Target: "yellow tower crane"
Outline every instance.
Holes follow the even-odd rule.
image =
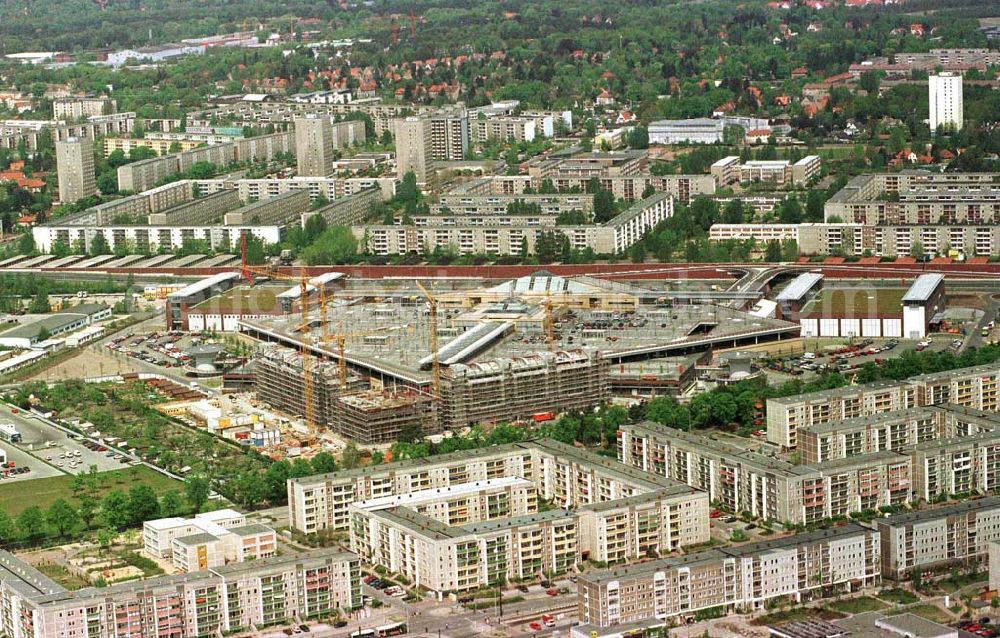
[[[347,388],[346,341],[348,338],[363,337],[375,335],[390,328],[384,327],[370,331],[354,332],[346,332],[340,331],[336,334],[332,334],[324,335],[320,340],[324,342],[335,342],[337,346],[338,364],[338,374],[341,391]]]
[[[309,278],[302,266],[299,277],[283,274],[276,268],[272,266],[254,266],[247,264],[244,256],[242,268],[242,275],[254,285],[254,276],[277,280],[294,282],[298,284],[300,292],[299,298],[301,322],[297,329],[302,334],[301,343],[304,420],[310,429],[316,426],[315,412],[313,402],[314,394],[313,359],[309,341],[309,334],[311,330],[311,321],[309,315]],[[325,312],[325,302],[320,309],[321,315]]]
[[[431,352],[432,362],[432,387],[436,398],[441,399],[441,378],[440,363],[438,353],[438,326],[437,319],[438,301],[419,281],[415,283],[428,301],[429,312],[428,316],[429,332],[429,347]]]

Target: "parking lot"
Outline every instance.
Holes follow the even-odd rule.
[[[96,465],[99,471],[117,470],[127,466],[123,456],[98,449],[91,449],[81,439],[72,437],[64,431],[19,410],[15,415],[9,406],[3,405],[0,409],[0,422],[9,422],[14,424],[23,437],[20,444],[3,443],[11,459],[17,461],[11,450],[18,450],[23,455],[22,460],[32,468],[32,478],[56,475],[61,472],[68,473],[78,473],[88,471],[91,465]]]
[[[864,339],[853,343],[840,339],[818,338],[804,338],[807,351],[799,356],[772,360],[764,365],[766,372],[774,376],[779,383],[792,375],[808,379],[828,371],[837,371],[843,374],[851,374],[868,362],[877,364],[908,351],[949,351],[958,354],[964,342],[962,335],[936,334],[920,341],[892,339]]]
[[[183,367],[190,359],[184,352],[193,345],[201,342],[201,337],[186,337],[180,332],[155,332],[135,334],[130,332],[119,336],[107,342],[106,347],[127,357],[167,369]]]

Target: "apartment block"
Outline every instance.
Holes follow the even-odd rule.
[[[352,530],[352,511],[357,516],[371,517],[353,504],[369,501],[399,506],[392,498],[413,494],[416,501],[434,496],[430,491],[437,491],[447,503],[453,494],[465,495],[479,484],[511,476],[533,483],[537,497],[562,507],[572,505],[579,521],[573,524],[587,528],[577,536],[589,544],[588,555],[603,555],[614,561],[637,555],[654,545],[661,551],[672,551],[678,547],[706,541],[708,537],[708,496],[672,481],[551,440],[537,440],[378,466],[290,480],[288,485],[291,526],[307,534],[326,529]],[[518,519],[524,516],[508,497],[504,505],[499,498],[476,511],[510,512],[509,518]],[[468,505],[451,509],[448,505],[448,521],[478,524],[488,522],[470,518]],[[472,533],[458,526],[447,534]],[[632,526],[622,522],[630,519],[645,524]],[[525,497],[526,507],[533,507],[530,495]],[[641,535],[628,540],[627,536],[632,533]],[[655,511],[661,520],[654,525]],[[629,502],[630,496],[643,500]],[[585,549],[576,548],[579,557]]]
[[[78,137],[72,137],[62,141],[56,142],[56,156],[58,177],[59,197],[61,203],[73,203],[80,199],[98,194],[95,176],[94,153],[92,140]]]
[[[595,469],[588,465],[599,457],[548,441],[530,442],[537,478],[509,476],[460,483],[350,503],[349,510],[352,548],[364,561],[404,575],[417,584],[438,591],[459,591],[480,587],[504,578],[526,578],[538,573],[564,573],[584,558],[620,564],[646,556],[672,552],[706,535],[708,496],[685,486],[639,474],[632,479],[610,476],[614,468],[598,469],[596,487],[607,486],[610,492],[590,492]],[[539,497],[559,504],[560,508],[542,512],[537,507]],[[621,494],[614,490],[616,482],[623,479]],[[552,493],[554,485],[564,485],[562,493]],[[599,479],[607,471],[609,483]]]
[[[226,179],[199,180],[195,182],[199,192],[204,195],[221,190],[236,189],[244,201],[265,199],[296,190],[304,190],[309,193],[311,202],[315,202],[320,196],[332,202],[340,198],[358,194],[376,188],[385,200],[394,197],[397,179],[393,177],[317,178],[296,176],[291,178],[271,178],[230,180]]]
[[[8,552],[0,552],[0,629],[6,635],[18,638],[49,638],[53,636],[114,636],[118,638],[183,638],[252,630],[263,625],[307,619],[341,610],[350,610],[362,606],[359,560],[353,553],[320,551],[234,563],[207,570],[175,576],[166,576],[97,588],[90,587],[73,591],[66,590]]]
[[[884,381],[865,385],[851,386],[767,400],[767,441],[786,448],[798,447],[797,433],[799,428],[877,414],[893,412],[920,405],[916,389],[899,382]]]
[[[861,254],[866,251],[882,256],[908,256],[919,245],[925,254],[939,254],[975,256],[991,256],[1000,252],[1000,237],[996,232],[996,220],[1000,220],[1000,193],[990,173],[938,173],[911,170],[898,173],[862,175],[854,178],[825,204],[825,218],[827,222],[858,224],[841,242],[845,254]]]
[[[653,619],[691,619],[700,611],[719,607],[727,613],[761,611],[770,601],[783,600],[801,602],[812,593],[852,592],[878,585],[881,581],[880,546],[877,533],[855,524],[740,546],[705,551],[581,575],[578,581],[579,619],[600,628]]]
[[[998,390],[1000,379],[1000,365],[990,364],[930,374],[920,375],[898,382],[884,381],[767,400],[767,440],[786,448],[798,447],[797,429],[859,417],[897,411],[908,408],[951,403],[959,407],[992,412],[999,411]]]
[[[962,129],[964,121],[963,76],[959,73],[944,72],[929,75],[929,121],[931,133],[935,133],[939,129],[946,129],[957,131]]]
[[[57,120],[77,120],[91,117],[113,114],[116,110],[116,101],[110,98],[102,97],[71,97],[53,99],[53,117]]]
[[[385,255],[422,254],[438,248],[454,249],[460,254],[484,254],[507,255],[533,254],[539,238],[545,233],[558,233],[566,236],[573,250],[591,250],[598,254],[622,254],[659,223],[673,215],[673,198],[665,193],[657,193],[636,203],[604,224],[582,225],[541,225],[542,216],[506,217],[510,225],[472,225],[464,222],[461,216],[422,217],[423,226],[383,225],[353,227],[354,235],[366,245],[371,254]]]
[[[420,117],[413,116],[395,121],[393,134],[396,148],[397,176],[401,179],[409,172],[414,173],[417,183],[425,186],[434,173],[432,145],[432,128],[430,120]]]
[[[118,180],[120,189],[137,193],[151,189],[167,178],[190,168],[196,163],[205,162],[218,166],[225,166],[234,162],[243,162],[271,160],[279,153],[295,152],[295,134],[288,132],[280,132],[246,139],[238,139],[230,142],[206,146],[124,165],[118,168]]]
[[[312,115],[308,115],[295,120],[295,127],[297,162],[297,173],[301,176],[310,176],[325,177],[331,174],[335,147],[331,120],[327,117]]]
[[[903,513],[877,519],[873,522],[878,532],[881,545],[883,578],[902,580],[909,578],[916,569],[926,572],[940,572],[956,567],[966,568],[975,563],[981,563],[988,558],[990,545],[1000,539],[1000,497],[992,496],[975,500],[919,511]]]
[[[533,180],[565,178],[586,178],[635,177],[646,174],[648,159],[647,151],[642,150],[627,150],[629,151],[580,153],[561,157],[544,156],[527,161],[528,174]]]
[[[649,422],[622,426],[619,440],[619,457],[622,463],[678,481],[708,493],[711,499],[733,512],[745,512],[766,519],[797,524],[814,522],[827,518],[909,502],[911,498],[912,470],[910,457],[892,452],[881,452],[809,465],[797,465],[706,436],[684,432]]]
[[[819,176],[821,169],[821,160],[819,156],[809,155],[793,163],[787,160],[765,160],[741,162],[739,156],[730,156],[719,160],[711,166],[710,172],[720,186],[727,186],[735,183],[768,182],[778,186],[797,184],[806,184],[811,180]]]

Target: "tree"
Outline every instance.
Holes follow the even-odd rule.
[[[23,232],[18,241],[18,247],[17,252],[21,255],[30,255],[36,253],[36,248],[32,233],[30,232]]]
[[[273,502],[282,498],[286,493],[286,483],[289,477],[291,465],[287,460],[282,460],[271,464],[264,473],[264,482],[267,487],[268,496],[268,500]]]
[[[872,70],[863,72],[859,79],[859,87],[869,93],[877,93],[880,87],[881,77],[880,72]]]
[[[825,193],[821,190],[809,190],[806,200],[806,208],[805,213],[806,221],[811,222],[822,222],[824,218],[824,207],[826,199]]]
[[[95,518],[98,504],[95,498],[89,494],[82,494],[80,497],[79,517],[83,522],[86,529],[90,529],[92,523]]]
[[[126,529],[131,523],[131,518],[129,506],[129,498],[126,493],[120,490],[113,490],[106,495],[103,500],[101,510],[102,516],[105,526],[113,529],[119,531]]]
[[[646,403],[645,417],[650,420],[672,428],[683,430],[688,430],[690,426],[690,420],[688,411],[686,407],[681,405],[672,397],[657,397]]]
[[[424,438],[424,432],[422,427],[417,423],[411,422],[404,425],[401,429],[397,439],[401,442],[408,443],[416,443]]]
[[[152,488],[147,485],[141,484],[136,484],[129,491],[129,502],[128,509],[131,525],[140,525],[146,521],[158,518],[160,508],[159,501],[155,492]]]
[[[331,453],[327,451],[321,451],[314,456],[311,462],[313,472],[321,474],[335,471],[337,468],[337,464],[335,459]]]
[[[59,498],[50,506],[46,514],[46,519],[50,527],[56,530],[59,537],[65,536],[67,532],[72,530],[79,524],[80,518],[77,511],[65,499]]]
[[[16,539],[16,530],[15,521],[10,516],[5,509],[0,509],[0,542],[9,542]]]
[[[116,529],[106,527],[101,529],[97,533],[97,540],[103,551],[107,551],[113,543],[118,533]]]
[[[327,265],[349,263],[357,255],[358,243],[350,228],[345,226],[332,226],[323,231],[316,241],[302,252],[302,258],[308,265]]]
[[[197,476],[188,478],[185,482],[185,491],[187,499],[193,511],[199,513],[207,500],[210,493],[210,484],[207,478]]]
[[[594,223],[604,223],[611,219],[615,214],[614,196],[611,192],[599,187],[594,193],[593,207],[594,209]]]
[[[741,224],[745,221],[743,201],[737,198],[732,200],[727,203],[722,213],[722,219],[723,223],[732,224]]]
[[[345,447],[341,457],[341,463],[344,469],[354,469],[360,465],[361,455],[356,445],[353,441],[349,441]]]
[[[778,262],[782,261],[781,241],[775,239],[767,241],[765,251],[765,261],[770,262]]]
[[[802,222],[802,211],[800,203],[795,195],[791,194],[780,204],[778,210],[781,223],[790,224],[798,224]]]
[[[301,478],[312,475],[314,473],[311,465],[306,459],[298,458],[292,462],[290,471],[289,472],[289,478]]]
[[[251,232],[244,230],[246,262],[250,265],[258,265],[263,264],[266,260],[266,252],[264,246],[263,240]],[[204,247],[199,246],[192,249],[196,251],[188,254],[193,254],[207,252]]]
[[[96,181],[98,189],[102,195],[112,195],[118,193],[118,186],[117,173],[114,171],[108,171],[98,175]]]
[[[27,312],[33,314],[45,314],[51,312],[51,308],[48,299],[48,294],[44,287],[39,287],[39,290],[33,298],[28,307]]]
[[[627,137],[627,143],[630,148],[635,149],[645,149],[649,147],[649,136],[647,127],[639,125],[632,128]]]
[[[50,338],[51,334],[47,327],[43,325],[39,329],[36,339],[38,342],[44,341]]]
[[[45,516],[39,506],[31,506],[22,511],[17,518],[17,527],[20,537],[30,541],[34,540],[43,536],[44,534]]]
[[[95,233],[90,242],[90,254],[94,256],[106,255],[112,252],[102,231]]]

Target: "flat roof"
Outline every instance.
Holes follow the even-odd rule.
[[[876,621],[876,626],[910,638],[934,638],[958,633],[956,629],[934,622],[912,613],[904,613],[899,615],[887,616]]]
[[[906,292],[901,299],[902,302],[923,302],[928,300],[937,289],[944,282],[944,275],[937,273],[930,273],[918,276],[914,282]]]
[[[0,338],[20,338],[35,339],[43,327],[50,332],[54,332],[81,320],[82,319],[93,315],[109,306],[99,306],[95,304],[89,304],[79,312],[76,307],[71,307],[66,310],[43,317],[29,323],[21,324],[4,332],[0,332]]]
[[[824,275],[820,273],[807,272],[799,275],[793,280],[776,297],[776,301],[797,301],[806,295],[816,284],[824,279]]]
[[[170,294],[168,298],[178,300],[203,291],[224,282],[238,279],[241,275],[236,272],[230,272],[228,273],[220,273],[198,281]]]
[[[798,428],[798,432],[808,432],[816,434],[823,434],[831,432],[845,432],[888,423],[898,423],[925,416],[931,416],[944,413],[941,406],[917,406],[899,410],[849,418],[842,420],[810,425]]]
[[[512,476],[506,476],[498,478],[459,484],[442,488],[431,488],[408,493],[375,498],[353,503],[354,506],[363,509],[381,509],[399,506],[409,506],[416,503],[439,500],[446,497],[474,495],[490,489],[518,486],[535,486],[532,482],[520,477]]]
[[[268,285],[249,287],[233,287],[219,295],[211,297],[193,306],[191,310],[196,312],[251,313],[272,313],[278,306],[277,297],[282,288]]]
[[[873,524],[882,524],[890,526],[896,526],[933,520],[950,516],[976,511],[996,509],[1000,509],[1000,496],[988,496],[981,498],[929,509],[897,514],[878,518],[873,520]]]
[[[185,545],[192,545],[216,542],[220,540],[217,536],[206,532],[201,532],[181,537],[175,538],[173,542]]]
[[[650,577],[657,572],[703,562],[743,557],[778,550],[784,550],[819,541],[845,539],[864,534],[876,534],[874,530],[865,528],[855,523],[849,523],[843,526],[785,536],[780,538],[733,547],[711,549],[682,556],[670,557],[639,564],[598,571],[581,575],[579,580],[594,584],[599,584],[617,580]]]
[[[902,301],[904,289],[862,288],[823,289],[801,309],[801,315],[807,315],[837,317],[870,318],[895,315],[902,316]]]

